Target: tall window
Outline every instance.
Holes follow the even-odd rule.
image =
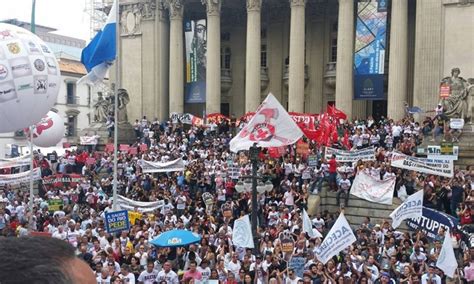
[[[336,62],[337,60],[337,33],[338,25],[336,21],[332,26],[331,30],[330,45],[330,62]]]
[[[66,135],[68,137],[72,137],[76,136],[76,130],[77,116],[69,115],[67,120],[67,124],[66,126],[67,130]]]
[[[261,67],[267,67],[267,46],[268,45],[265,44],[261,45]]]
[[[230,69],[231,67],[231,51],[230,47],[222,47],[221,50],[221,68],[224,69]]]
[[[75,83],[71,82],[67,82],[66,87],[67,94],[66,101],[67,104],[76,104],[76,87]]]

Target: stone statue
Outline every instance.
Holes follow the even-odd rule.
[[[128,116],[126,106],[130,101],[130,99],[128,93],[125,89],[118,89],[118,107],[117,120],[119,124],[126,123],[128,122]],[[113,110],[113,104],[112,106],[112,112]]]
[[[467,81],[461,77],[459,77],[460,72],[460,68],[453,68],[450,77],[446,77],[442,79],[441,84],[449,85],[451,93],[449,97],[442,99],[441,102],[445,110],[445,115],[449,117],[466,118],[468,109],[468,89],[469,85]]]
[[[469,120],[469,124],[473,124],[474,122],[474,78],[470,78],[466,81],[468,81],[468,85],[467,92],[468,93],[467,104],[468,109],[467,112],[467,117]]]
[[[103,98],[103,96],[102,92],[98,92],[98,100],[96,104],[95,102],[94,109],[94,122],[105,123],[107,119],[109,108],[109,102]]]

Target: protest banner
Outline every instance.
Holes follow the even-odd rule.
[[[232,178],[230,179],[238,180],[240,177],[240,167],[236,165],[231,165],[227,170],[227,177]]]
[[[125,230],[129,230],[130,226],[128,217],[128,213],[125,209],[120,211],[110,212],[105,213],[105,223],[106,229],[108,233],[113,233],[120,232]]]
[[[424,191],[420,190],[414,194],[410,195],[405,201],[390,214],[390,216],[392,219],[392,228],[396,228],[400,225],[402,221],[408,219],[406,218],[421,217],[422,215],[423,203],[423,199]]]
[[[427,207],[423,207],[421,217],[411,218],[407,219],[406,223],[410,230],[422,230],[427,237],[431,239],[435,239],[438,235],[439,228],[442,227],[447,230],[453,231],[451,230],[457,227],[458,223],[457,219],[449,215]]]
[[[128,152],[128,151],[130,147],[129,145],[125,144],[120,144],[119,147],[119,151],[124,152]]]
[[[64,205],[64,203],[62,199],[50,199],[52,200],[48,200],[48,210],[49,212],[54,213],[56,211],[60,210],[60,207]]]
[[[9,185],[16,184],[25,183],[30,181],[31,177],[30,171],[26,171],[24,172],[13,174],[4,174],[0,175],[0,185]],[[32,177],[34,181],[36,180],[40,180],[41,178],[41,172],[40,168],[34,168]]]
[[[375,160],[375,148],[373,147],[357,150],[345,150],[337,149],[329,147],[325,147],[325,159],[327,160],[331,159],[332,155],[335,154],[336,156],[336,161],[345,163],[350,162],[354,163],[360,160],[365,161],[371,161]]]
[[[203,123],[203,119],[199,117],[193,115],[189,113],[178,113],[174,112],[170,114],[170,120],[171,120],[173,124],[180,123],[184,124],[197,125],[202,125]]]
[[[110,143],[108,143],[107,145],[106,143],[105,150],[106,152],[110,153],[114,151],[114,144]]]
[[[136,155],[138,152],[138,148],[136,147],[131,147],[128,149],[128,153],[131,155]]]
[[[453,177],[453,160],[444,159],[441,157],[435,159],[423,158],[419,158],[405,155],[401,153],[396,152],[392,152],[391,159],[391,166],[394,167],[410,170],[421,172],[423,173],[437,175],[447,177]]]
[[[148,148],[147,144],[140,144],[140,152],[144,152],[148,150]]]
[[[440,145],[440,149],[441,155],[453,155],[453,146],[454,146],[452,142],[441,142]]]
[[[439,96],[441,99],[448,98],[451,94],[451,90],[450,85],[444,83],[440,85],[439,92]]]
[[[462,118],[451,118],[450,121],[450,127],[451,129],[455,129],[460,130],[458,129],[463,129],[464,125],[464,119]]]
[[[139,166],[140,165],[143,171],[143,173],[157,173],[166,172],[183,171],[184,169],[184,161],[180,158],[169,162],[153,162],[144,160],[140,160]]]
[[[459,152],[459,146],[453,146],[452,150],[452,154],[442,154],[441,150],[441,146],[435,145],[431,145],[427,146],[426,151],[427,158],[431,159],[435,159],[440,158],[448,160],[458,160]],[[424,151],[423,154],[425,154]]]
[[[333,257],[356,241],[356,238],[348,222],[343,213],[341,213],[322,243],[315,251],[317,257],[324,265]]]
[[[244,216],[236,220],[235,220],[232,232],[232,242],[235,246],[243,248],[254,248],[254,241],[252,237],[252,233],[250,221],[248,215],[244,215]]]
[[[290,233],[288,232],[281,232],[279,236],[282,249],[282,252],[288,253],[292,254],[294,250],[295,244],[294,240]]]
[[[96,145],[98,144],[98,140],[100,136],[96,135],[92,136],[81,136],[80,139],[80,145]]]
[[[384,180],[377,179],[372,176],[365,171],[360,171],[356,176],[351,187],[350,192],[353,195],[371,202],[382,204],[391,205],[396,181],[396,177],[392,177]]]
[[[76,187],[77,184],[81,182],[83,177],[81,175],[77,174],[54,174],[56,175],[51,175],[43,178],[43,184],[47,189],[52,188],[60,189],[71,188]]]
[[[8,168],[24,166],[30,165],[31,161],[31,157],[30,155],[26,155],[24,156],[13,158],[0,158],[0,169],[3,168]]]
[[[131,225],[135,225],[135,223],[137,219],[141,219],[143,214],[139,212],[132,211],[128,211],[128,213],[129,221]]]
[[[92,165],[96,163],[96,158],[91,157],[87,157],[89,158],[86,158],[86,165]]]
[[[316,167],[318,163],[317,155],[310,155],[308,156],[308,160],[307,162],[309,167]]]
[[[306,258],[304,257],[292,257],[289,262],[288,266],[293,269],[295,274],[302,279],[304,271],[304,267],[306,263]]]
[[[63,142],[62,145],[64,149],[70,148],[71,147],[71,143],[67,142]]]
[[[127,198],[121,195],[117,195],[117,205],[120,209],[124,210],[133,211],[137,211],[141,213],[145,213],[152,212],[157,209],[161,208],[164,204],[164,200],[163,200],[148,202],[135,201]]]

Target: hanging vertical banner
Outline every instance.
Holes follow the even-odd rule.
[[[206,99],[206,50],[207,34],[206,19],[194,21],[194,20],[185,21],[185,28],[186,62],[186,78],[185,99],[185,103],[205,103]]]
[[[386,99],[384,92],[384,68],[386,39],[387,11],[388,0],[373,0],[367,1],[357,0],[357,14],[354,59],[354,98],[364,100],[381,100]]]

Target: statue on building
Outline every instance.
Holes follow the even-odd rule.
[[[451,76],[443,78],[441,82],[442,85],[446,85],[450,87],[450,96],[441,100],[441,102],[445,110],[445,115],[449,117],[466,118],[468,113],[468,109],[469,83],[463,78],[459,76],[460,72],[460,68],[453,68],[451,72]]]
[[[107,119],[108,115],[109,107],[109,103],[108,101],[104,99],[102,92],[98,92],[98,100],[96,104],[95,102],[94,109],[94,122],[103,123],[105,123]]]
[[[130,101],[129,95],[127,91],[124,89],[118,89],[117,98],[118,96],[118,103],[117,118],[118,124],[128,123],[128,116],[126,106]],[[113,104],[112,106],[112,112],[113,110]],[[112,101],[113,103],[113,99],[112,97]]]

